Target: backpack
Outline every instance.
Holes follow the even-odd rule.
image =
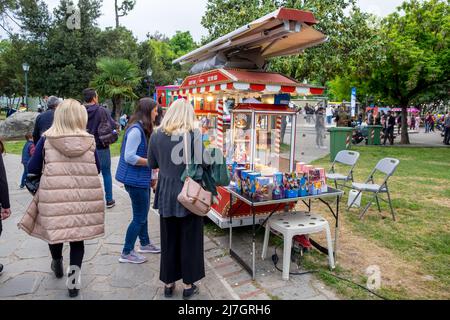
[[[101,120],[98,129],[98,135],[99,139],[103,146],[104,147],[106,148],[118,141],[119,136],[118,135],[116,130],[113,126],[110,118],[106,111],[103,107],[99,107],[98,112],[102,113],[101,114]]]

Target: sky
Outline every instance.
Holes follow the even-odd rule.
[[[121,24],[133,31],[134,35],[140,40],[145,40],[147,33],[153,33],[158,31],[170,37],[178,30],[184,31],[189,30],[193,36],[195,41],[199,41],[207,32],[201,25],[201,19],[206,9],[207,0],[137,0],[137,4],[134,10],[126,17],[121,18]],[[381,16],[387,15],[396,9],[404,0],[358,0],[360,7],[365,11]],[[102,16],[99,20],[99,25],[103,28],[115,25],[114,8],[114,0],[103,0]],[[59,0],[45,0],[52,10],[59,2]],[[1,32],[0,36],[5,36]]]

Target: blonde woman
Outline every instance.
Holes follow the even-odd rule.
[[[81,284],[79,275],[81,270],[84,253],[84,241],[104,236],[104,219],[105,209],[104,194],[99,176],[99,163],[96,153],[96,145],[94,137],[86,132],[88,117],[86,109],[77,101],[69,99],[65,101],[56,109],[53,125],[38,142],[35,152],[29,163],[28,169],[31,174],[42,175],[38,192],[19,226],[23,230],[32,236],[48,242],[53,261],[51,267],[57,278],[64,278],[63,259],[62,252],[64,243],[70,243],[70,265],[67,282],[70,298],[78,296]]]
[[[201,134],[197,130],[194,136],[195,118],[194,110],[191,104],[183,99],[174,102],[168,110],[160,126],[152,136],[150,140],[148,156],[149,166],[153,169],[159,169],[159,178],[154,207],[159,210],[161,234],[161,256],[160,279],[165,285],[165,298],[173,297],[176,282],[182,279],[184,284],[183,299],[189,299],[199,292],[198,287],[194,284],[205,277],[203,235],[203,218],[193,214],[186,209],[178,202],[177,198],[183,187],[183,183],[180,178],[185,170],[184,135],[191,140],[188,145],[192,146],[194,141],[201,146]]]

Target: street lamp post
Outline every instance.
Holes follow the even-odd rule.
[[[147,72],[147,76],[149,77],[149,96],[151,99],[151,81],[153,73],[153,71],[151,67],[149,67],[146,72]]]
[[[22,67],[25,74],[25,102],[27,110],[27,111],[29,110],[28,99],[28,73],[30,69],[30,65],[27,63],[23,63]]]

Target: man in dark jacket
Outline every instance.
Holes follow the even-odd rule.
[[[446,117],[445,116],[444,125],[445,133],[444,144],[449,145],[450,145],[450,111],[448,111],[448,113]]]
[[[387,115],[387,118],[385,122],[385,131],[384,144],[385,146],[388,139],[389,139],[391,145],[395,144],[394,143],[394,133],[396,122],[396,117],[389,111]]]
[[[5,167],[4,166],[2,154],[3,154],[4,150],[2,142],[0,140],[0,236],[2,232],[2,220],[5,220],[10,217],[11,213],[10,206],[9,193],[7,180]],[[0,274],[3,269],[3,265],[0,264]]]
[[[96,91],[94,89],[88,88],[83,91],[84,104],[87,110],[89,118],[88,119],[87,131],[95,137],[97,148],[97,152],[100,162],[101,172],[103,177],[104,183],[106,202],[107,208],[113,208],[115,205],[115,201],[113,198],[111,164],[111,159],[110,146],[105,144],[100,138],[99,130],[100,126],[105,125],[104,122],[109,120],[111,129],[114,131],[117,125],[115,121],[112,118],[110,113],[103,107],[99,103],[99,98]]]
[[[48,108],[46,112],[41,114],[37,117],[34,129],[33,136],[33,140],[35,145],[37,145],[38,141],[47,130],[52,126],[54,118],[54,114],[57,107],[62,101],[60,98],[53,96],[49,97],[47,104]]]

